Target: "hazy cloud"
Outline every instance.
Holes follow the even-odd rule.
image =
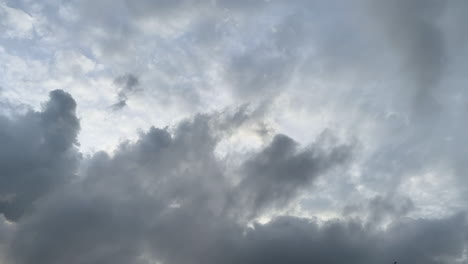
[[[447,41],[440,25],[438,25],[438,20],[445,10],[446,3],[439,1],[394,1],[390,2],[382,1],[368,1],[376,23],[382,26],[383,35],[391,47],[396,50],[402,61],[403,65],[402,70],[402,75],[410,78],[411,82],[408,86],[415,88],[414,97],[414,102],[418,104],[418,108],[423,107],[419,111],[432,111],[427,107],[434,107],[435,103],[433,90],[439,88],[440,82],[446,68],[447,54],[446,49]]]
[[[111,108],[114,110],[119,110],[127,106],[127,101],[131,95],[137,92],[138,91],[139,81],[137,77],[132,74],[127,74],[118,77],[114,80],[114,84],[118,87],[118,102],[112,105]]]

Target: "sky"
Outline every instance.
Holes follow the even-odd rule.
[[[0,264],[149,264],[370,263],[453,264],[468,263],[468,122],[468,78],[466,71],[468,64],[468,2],[459,0],[67,0],[0,0]]]

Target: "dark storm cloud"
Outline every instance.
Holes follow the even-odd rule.
[[[466,225],[464,215],[457,215],[448,218],[428,220],[422,219],[397,222],[385,230],[370,228],[358,221],[331,221],[320,224],[314,221],[293,217],[280,217],[265,225],[256,224],[253,228],[246,229],[222,219],[210,217],[206,218],[190,218],[180,211],[163,221],[160,231],[164,232],[164,237],[153,236],[159,239],[164,263],[324,263],[392,263],[396,260],[405,263],[453,263],[462,256],[466,240]]]
[[[74,174],[78,164],[79,156],[75,147],[77,143],[77,135],[80,127],[79,122],[75,114],[76,104],[70,95],[60,90],[50,92],[50,100],[45,104],[40,112],[30,111],[23,115],[10,117],[0,116],[0,143],[1,147],[0,154],[0,211],[10,220],[16,220],[39,198],[67,180]]]
[[[140,263],[137,258],[141,244],[145,241],[142,235],[143,224],[152,220],[140,218],[149,215],[142,210],[153,208],[145,207],[144,199],[129,200],[125,197],[109,197],[109,195],[92,192],[87,193],[88,189],[81,189],[74,184],[65,190],[48,197],[46,203],[38,207],[36,213],[22,221],[11,243],[7,256],[12,263],[102,263]]]
[[[293,140],[283,135],[276,136],[272,143],[245,163],[241,183],[235,184],[224,172],[224,163],[215,156],[215,150],[219,141],[227,136],[249,119],[247,108],[243,106],[235,111],[227,111],[211,115],[197,115],[192,119],[184,121],[172,129],[153,128],[142,134],[135,143],[123,143],[112,157],[104,152],[97,153],[83,164],[82,175],[72,182],[41,199],[18,224],[8,255],[9,259],[15,263],[97,263],[148,263],[147,258],[159,259],[167,263],[204,263],[233,262],[244,241],[242,235],[246,219],[237,217],[243,215],[255,215],[253,211],[271,204],[287,206],[287,202],[297,194],[296,189],[301,189],[326,170],[342,164],[348,155],[347,146],[332,145],[330,149],[324,148],[319,141],[308,149],[301,150]],[[253,199],[254,206],[243,204],[243,195]],[[273,195],[267,192],[278,192]]]
[[[394,224],[386,230],[369,229],[359,222],[330,221],[322,225],[303,219],[289,217],[279,218],[264,226],[258,225],[246,235],[244,246],[246,254],[240,254],[240,262],[247,263],[359,263],[367,264],[374,263],[392,263],[396,260],[400,263],[452,263],[462,255],[466,238],[465,227],[465,219],[463,215],[457,215],[446,219],[428,220],[409,220]]]
[[[114,81],[114,84],[119,88],[118,93],[118,102],[112,105],[111,108],[114,110],[120,110],[125,107],[126,107],[127,103],[127,101],[131,95],[138,91],[139,82],[138,78],[135,75],[131,74],[128,74],[117,77]]]
[[[216,157],[215,152],[218,143],[249,120],[251,114],[244,105],[237,110],[197,116],[181,122],[173,128],[153,128],[142,134],[136,142],[123,142],[112,156],[104,152],[98,152],[84,162],[79,177],[57,189],[42,197],[17,223],[13,231],[0,226],[0,232],[8,232],[8,239],[0,242],[7,263],[27,264],[90,263],[151,263],[156,260],[166,264],[213,263],[350,263],[390,263],[395,260],[405,263],[453,263],[463,254],[466,238],[466,221],[463,215],[432,220],[397,218],[385,230],[358,220],[335,220],[322,223],[294,217],[277,217],[263,225],[254,222],[253,228],[245,225],[261,209],[271,206],[281,209],[316,178],[346,163],[352,152],[352,146],[338,144],[326,133],[309,146],[302,148],[292,139],[284,135],[277,135],[272,142],[246,160],[238,171],[240,183],[225,174],[225,163]],[[54,152],[54,161],[59,161],[59,169],[49,165],[50,178],[38,178],[54,186],[75,171],[77,155],[73,146],[79,126],[74,113],[75,103],[69,95],[61,91],[54,91],[42,112],[31,112],[14,120],[4,119],[10,139],[15,131],[18,139],[10,141],[10,148],[21,150],[27,137],[19,137],[17,128],[20,124],[40,135],[25,143],[40,141],[41,153]],[[375,211],[377,215],[405,213],[409,208],[404,201],[400,207],[390,199],[377,198],[369,203],[369,211]],[[25,158],[18,154],[15,158],[22,163]],[[12,189],[1,189],[11,192],[20,185],[12,185]],[[23,193],[32,191],[32,184]],[[8,163],[13,163],[15,157],[11,156]],[[16,183],[10,178],[6,183]],[[63,156],[73,158],[67,161]]]
[[[153,211],[141,210],[144,206],[136,204],[105,202],[100,199],[83,203],[74,196],[72,203],[64,202],[64,208],[59,207],[42,215],[46,219],[35,219],[47,222],[38,223],[33,221],[24,223],[14,244],[17,258],[15,263],[88,263],[151,263],[147,258],[151,258],[167,263],[282,263],[286,262],[299,263],[391,263],[395,260],[404,263],[455,263],[457,259],[461,258],[466,241],[466,225],[464,216],[458,215],[444,219],[422,220],[408,220],[395,223],[386,230],[380,230],[367,227],[358,221],[331,221],[321,224],[310,220],[291,217],[280,217],[265,225],[256,224],[253,228],[244,228],[231,220],[184,208],[167,209],[155,217]]]
[[[68,189],[50,196],[27,218],[20,225],[12,245],[10,256],[16,263],[120,263],[150,263],[144,258],[154,258],[169,263],[254,263],[290,261],[296,263],[325,262],[343,263],[351,261],[363,263],[388,262],[394,260],[416,263],[444,263],[437,260],[443,258],[449,263],[461,254],[464,241],[464,222],[462,216],[440,220],[418,220],[397,224],[384,232],[366,228],[358,222],[330,222],[322,226],[308,220],[289,217],[276,219],[265,225],[257,225],[242,235],[246,230],[237,221],[222,214],[227,185],[223,180],[221,171],[212,153],[217,139],[210,130],[218,123],[205,116],[198,116],[192,121],[184,122],[176,128],[173,136],[166,130],[152,129],[134,144],[124,144],[113,158],[100,152],[88,163],[87,176],[84,182],[70,185]],[[277,136],[271,144],[245,165],[252,168],[268,162],[280,172],[294,164],[309,163],[311,158],[304,152],[297,152],[295,142],[285,136]],[[293,180],[298,177],[300,182],[306,182],[305,173],[290,174]],[[251,187],[245,181],[242,186],[254,191],[263,186]],[[287,178],[282,180],[287,185]]]
[[[351,153],[352,147],[344,145],[334,145],[329,149],[323,149],[324,141],[319,141],[305,149],[298,149],[298,143],[285,135],[276,135],[268,146],[245,163],[243,169],[246,176],[239,184],[235,200],[243,202],[242,207],[244,211],[250,209],[252,214],[258,215],[263,209],[274,206],[283,207],[289,200],[297,195],[297,192],[309,185],[313,179],[325,173],[327,170],[345,162],[351,157]]]

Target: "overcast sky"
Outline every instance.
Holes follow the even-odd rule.
[[[286,263],[419,264],[468,264],[468,73],[468,0],[39,0],[0,0],[0,264],[231,264]]]

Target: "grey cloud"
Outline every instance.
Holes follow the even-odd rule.
[[[352,151],[352,146],[342,145],[333,145],[326,149],[323,140],[319,140],[314,144],[302,150],[298,148],[298,144],[292,139],[284,135],[276,135],[268,146],[245,163],[243,170],[246,176],[241,181],[236,190],[236,200],[243,203],[241,205],[244,211],[251,210],[252,215],[258,215],[263,209],[274,206],[282,207],[286,205],[289,200],[297,195],[300,190],[306,188],[317,177],[324,174],[330,169],[343,164],[350,159]],[[322,139],[327,137],[322,135]]]
[[[289,89],[288,85],[294,77],[302,62],[307,55],[308,43],[311,43],[312,37],[312,28],[307,18],[310,14],[308,9],[295,8],[295,5],[284,5],[280,2],[270,3],[264,7],[274,13],[280,9],[285,12],[275,20],[266,20],[262,26],[255,24],[259,22],[253,17],[249,16],[238,22],[246,31],[245,35],[254,35],[242,40],[241,44],[245,46],[242,52],[236,53],[230,56],[226,61],[225,77],[231,86],[234,95],[251,101],[255,101],[260,97],[274,98],[283,92]],[[254,34],[253,30],[257,30]]]
[[[368,153],[362,176],[355,184],[367,186],[382,193],[395,192],[406,187],[400,184],[435,169],[440,182],[450,181],[451,173],[446,171],[450,167],[463,183],[465,178],[466,150],[466,126],[459,113],[466,113],[465,92],[460,89],[466,78],[459,71],[466,63],[466,50],[460,46],[466,33],[458,27],[465,20],[466,7],[458,1],[451,2],[431,1],[366,1],[354,3],[346,8],[340,3],[314,1],[315,9],[305,16],[296,27],[309,34],[310,38],[303,41],[318,49],[316,55],[308,57],[306,63],[300,67],[301,73],[297,78],[307,80],[308,76],[315,76],[319,81],[311,81],[311,87],[297,85],[298,98],[306,97],[298,108],[307,107],[311,113],[324,107],[323,100],[330,100],[334,106],[327,109],[335,114],[334,118],[348,133],[358,135],[363,141],[376,142],[375,152]],[[376,129],[367,134],[366,123],[378,123]],[[332,197],[346,193],[341,190]],[[310,98],[305,94],[314,91]],[[358,112],[357,116],[353,115],[354,111]],[[311,26],[313,21],[317,26]]]
[[[111,157],[105,153],[98,153],[86,162],[85,178],[81,181],[70,184],[65,190],[57,192],[41,201],[34,213],[23,220],[13,241],[10,259],[16,263],[60,263],[64,261],[71,263],[148,263],[141,254],[151,256],[152,251],[162,252],[163,246],[157,249],[150,248],[160,239],[174,250],[171,240],[185,235],[177,232],[169,234],[157,228],[164,224],[164,219],[174,211],[186,211],[191,222],[198,216],[207,216],[220,211],[219,200],[222,196],[223,176],[220,166],[214,157],[214,146],[217,141],[216,134],[211,132],[219,120],[213,120],[207,116],[198,115],[192,120],[183,122],[175,128],[172,135],[168,130],[154,128],[142,135],[136,143],[123,143],[115,155]],[[175,227],[175,222],[183,220],[177,218],[168,223]],[[180,209],[173,209],[170,205],[180,203]],[[187,228],[194,228],[193,224]]]
[[[0,153],[0,211],[10,220],[17,220],[36,200],[61,184],[65,183],[75,173],[80,157],[76,148],[77,143],[77,136],[80,126],[75,113],[76,104],[70,95],[60,90],[50,92],[50,99],[43,107],[41,112],[30,111],[23,115],[8,118],[0,115],[0,143],[2,147]]]
[[[424,202],[442,204],[436,213],[456,212],[459,208],[444,202],[447,196],[465,195],[467,130],[464,120],[467,108],[464,86],[465,51],[463,34],[466,9],[465,4],[433,1],[365,1],[345,4],[333,1],[189,1],[106,1],[69,2],[77,17],[74,22],[55,17],[58,9],[54,2],[37,5],[27,13],[48,21],[50,34],[71,47],[91,53],[96,62],[118,72],[138,72],[142,78],[130,74],[117,77],[118,99],[113,109],[123,109],[142,81],[157,87],[148,93],[179,107],[184,98],[190,105],[211,104],[210,85],[227,84],[231,90],[218,89],[215,94],[233,92],[236,102],[272,100],[281,94],[293,102],[277,112],[290,114],[293,109],[313,115],[317,109],[347,136],[357,136],[364,141],[359,153],[351,146],[319,140],[309,146],[301,146],[287,135],[277,135],[273,141],[248,157],[235,172],[235,180],[226,171],[228,164],[214,154],[218,143],[249,120],[253,115],[240,108],[234,113],[201,114],[170,128],[153,128],[141,134],[135,142],[125,142],[113,153],[100,152],[81,163],[75,147],[79,124],[74,113],[75,105],[65,93],[55,91],[41,112],[30,111],[23,115],[6,114],[0,118],[0,211],[15,222],[16,231],[3,238],[5,228],[0,224],[0,250],[8,253],[11,263],[150,263],[152,258],[167,263],[260,263],[264,262],[333,263],[460,263],[466,243],[466,224],[463,215],[438,219],[410,219],[411,213],[420,209],[411,197],[436,195],[436,199]],[[248,228],[244,224],[272,209],[284,209],[307,189],[314,198],[317,191],[328,200],[324,206],[327,213],[350,203],[342,220],[322,222],[291,217],[275,218],[269,223]],[[349,161],[354,162],[353,171],[327,177]],[[453,172],[460,176],[454,189],[444,190]],[[401,194],[408,181],[421,192]],[[364,192],[383,192],[371,200],[361,201]],[[68,181],[80,164],[84,167],[72,183]],[[423,184],[427,173],[436,178],[434,184]],[[426,187],[441,190],[441,196],[426,191]],[[308,188],[322,178],[325,183],[314,189]],[[13,1],[26,10],[31,5]],[[301,125],[316,127],[303,118]],[[44,52],[56,49],[39,45]],[[279,125],[289,128],[289,120]]]
[[[383,225],[400,220],[416,209],[414,202],[410,198],[406,197],[390,196],[391,195],[383,196],[379,195],[361,204],[349,204],[345,206],[343,212],[346,217],[358,217],[366,221],[367,224],[371,226],[378,226]]]
[[[289,59],[286,55],[279,54],[275,55],[271,55],[271,50],[262,50],[266,48],[257,49],[233,58],[227,69],[227,78],[231,83],[233,91],[240,97],[255,97],[259,94],[269,97],[276,95],[283,87],[289,79],[291,72],[293,69]]]
[[[198,90],[206,88],[174,79],[182,76],[181,80],[191,79],[194,69],[183,71],[185,64],[194,64],[198,67],[209,67],[210,63],[204,64],[208,57],[221,62],[226,72],[224,77],[240,100],[255,100],[263,95],[274,96],[290,88],[290,81],[314,76],[332,79],[352,76],[370,82],[379,81],[381,77],[389,81],[406,76],[410,81],[403,88],[391,87],[391,91],[400,91],[399,100],[394,100],[397,108],[409,93],[417,105],[431,108],[435,102],[434,89],[442,79],[448,58],[446,27],[439,24],[441,18],[452,15],[453,4],[446,4],[439,1],[394,1],[390,3],[383,1],[359,1],[355,4],[324,1],[239,1],[223,0],[215,1],[167,0],[149,1],[113,1],[102,0],[73,2],[71,6],[78,10],[80,23],[66,24],[67,28],[80,33],[81,45],[86,46],[90,43],[100,46],[97,58],[105,62],[117,62],[125,68],[119,70],[138,69],[144,74],[151,75],[156,74],[141,65],[148,65],[164,56],[169,56],[167,63],[157,65],[159,71],[168,75],[172,83],[162,84],[158,94],[169,93],[163,97],[184,97],[187,93],[198,96]],[[165,29],[178,31],[168,37],[151,34],[140,28],[146,18],[151,18],[157,25],[172,21]],[[395,66],[395,56],[407,61],[404,67]],[[199,42],[192,45],[190,38],[203,38],[208,44]],[[114,106],[118,109],[125,107],[126,100],[119,100]],[[136,62],[135,57],[146,57],[148,64]],[[387,72],[393,72],[395,67],[400,68],[398,76],[389,76]],[[158,46],[156,54],[148,51],[148,46]],[[313,88],[298,84],[298,90],[310,90]],[[169,50],[162,48],[166,45],[180,47]],[[372,33],[369,27],[376,28],[380,35]],[[173,60],[178,60],[176,69],[171,64]],[[184,54],[183,59],[178,58],[181,48]],[[90,28],[100,28],[99,35]],[[133,54],[121,59],[120,54]],[[59,28],[63,21],[54,21]],[[251,16],[250,10],[255,10],[256,16]],[[370,21],[360,19],[371,16]],[[240,12],[229,12],[225,10],[237,10]],[[197,100],[196,105],[204,100]]]
[[[410,211],[415,209],[415,206],[412,200],[406,197],[400,198],[400,199],[393,197],[386,197],[378,196],[371,200],[368,206],[371,213],[371,221],[375,222],[379,222],[386,217],[390,216],[391,217],[399,217],[404,216],[410,212]]]
[[[13,263],[140,263],[137,258],[141,244],[144,240],[142,234],[142,224],[151,219],[142,219],[145,215],[142,210],[151,208],[144,205],[144,199],[132,200],[125,197],[113,197],[112,201],[108,195],[94,192],[88,193],[84,190],[74,186],[48,197],[46,202],[38,206],[36,213],[22,221],[11,243],[7,257]]]
[[[138,79],[135,75],[131,74],[128,74],[117,77],[114,81],[114,84],[119,88],[118,95],[118,102],[112,105],[111,108],[116,111],[116,110],[120,110],[125,107],[127,106],[127,101],[131,95],[139,91],[138,88],[139,84],[140,84]]]
[[[404,263],[453,263],[461,258],[466,244],[466,223],[464,215],[457,215],[443,219],[409,219],[396,223],[384,230],[370,228],[359,221],[330,221],[320,224],[311,220],[292,217],[279,217],[264,225],[257,224],[252,228],[245,229],[240,226],[230,225],[217,218],[196,218],[190,221],[188,215],[183,214],[176,218],[167,219],[164,226],[166,233],[170,238],[160,244],[164,250],[165,254],[164,263],[282,263],[286,262],[297,263],[392,263],[396,261]],[[164,247],[171,244],[173,248]]]
[[[446,39],[441,27],[438,24],[438,20],[444,12],[445,7],[448,3],[441,1],[434,1],[368,1],[375,23],[382,25],[381,29],[390,46],[396,50],[398,54],[404,62],[403,71],[403,76],[408,76],[411,81],[408,87],[413,87],[417,91],[413,94],[414,101],[421,109],[417,110],[423,112],[430,111],[429,107],[434,107],[434,89],[438,88],[446,67],[447,54],[446,49]]]
[[[462,257],[466,241],[466,224],[463,214],[443,219],[409,219],[393,224],[385,230],[372,229],[357,221],[331,221],[320,224],[311,220],[292,217],[280,217],[265,225],[256,224],[253,228],[245,228],[228,219],[217,217],[204,212],[198,213],[187,208],[169,209],[154,217],[148,207],[141,211],[142,205],[122,203],[118,205],[105,203],[101,200],[90,201],[77,208],[72,205],[78,203],[75,196],[71,206],[67,201],[64,208],[44,214],[46,218],[41,220],[54,222],[46,225],[29,222],[25,223],[17,238],[23,241],[14,243],[18,263],[62,263],[65,259],[71,263],[152,263],[141,256],[167,263],[281,263],[287,262],[302,263],[318,262],[325,263],[391,263],[395,261],[406,263],[453,263]],[[49,239],[44,241],[31,240],[31,234],[36,239]],[[57,228],[63,232],[46,232]],[[68,220],[57,223],[55,219]],[[150,219],[152,227],[147,230]],[[29,249],[36,253],[31,256]],[[59,236],[51,238],[51,233]]]
[[[154,1],[144,0],[135,2],[126,0],[127,6],[133,15],[143,18],[152,17],[156,17],[161,20],[168,19],[176,19],[180,16],[189,14],[191,9],[199,12],[210,11],[219,11],[225,9],[231,11],[250,11],[248,10],[264,7],[269,1],[259,0],[250,1],[246,0],[217,0],[213,1],[207,0],[200,1],[186,0],[160,0]]]
[[[245,263],[282,263],[286,262],[297,263],[392,263],[396,260],[400,263],[453,263],[462,256],[464,246],[466,242],[465,219],[463,215],[457,215],[446,219],[426,220],[422,219],[404,221],[394,224],[386,230],[376,230],[367,228],[359,222],[330,221],[322,225],[302,219],[288,217],[277,219],[264,226],[257,225],[255,229],[247,233],[245,247],[246,254],[241,256],[246,258],[241,260]]]
[[[252,101],[266,96],[273,97],[291,92],[305,93],[315,91],[315,86],[307,82],[310,78],[318,80],[335,80],[359,78],[371,78],[381,66],[370,58],[379,54],[370,37],[360,24],[355,21],[356,12],[352,4],[343,2],[339,4],[322,1],[272,1],[265,8],[261,14],[275,15],[276,19],[251,17],[243,19],[239,24],[245,28],[245,38],[241,38],[242,52],[233,54],[226,62],[226,79],[229,83],[235,95]]]
[[[263,0],[256,0],[252,1],[246,0],[216,0],[215,3],[217,7],[226,9],[234,11],[241,11],[245,12],[254,11],[258,10],[259,8],[263,8],[270,4],[268,0],[267,1]]]
[[[465,242],[465,218],[461,215],[439,220],[404,220],[394,223],[386,230],[373,229],[357,221],[332,221],[321,224],[309,220],[292,217],[279,217],[264,225],[257,224],[252,228],[247,228],[236,219],[222,213],[223,202],[229,186],[223,179],[221,167],[211,154],[216,141],[209,131],[211,119],[205,116],[198,116],[193,120],[182,123],[170,134],[168,130],[152,129],[133,144],[123,144],[113,158],[104,153],[97,153],[88,164],[85,179],[49,196],[36,208],[35,213],[22,220],[15,235],[9,256],[16,263],[121,263],[151,263],[150,259],[170,263],[241,263],[289,262],[300,263],[321,262],[346,263],[350,262],[368,263],[398,261],[406,263],[451,263],[461,256]],[[297,143],[284,136],[278,136],[271,145],[257,155],[257,162],[262,157],[281,171],[287,157],[292,161],[309,160],[304,153],[295,154]],[[306,177],[300,173],[292,173],[292,177]],[[331,155],[332,162],[337,159],[335,155]]]
[[[0,216],[0,262],[5,263],[6,263],[6,256],[7,248],[9,244],[10,239],[11,240],[14,229],[12,225],[7,223],[2,216],[1,218]]]
[[[312,220],[286,216],[273,218],[271,222],[247,227],[242,215],[256,215],[260,209],[273,205],[283,207],[303,188],[320,175],[345,163],[352,153],[352,146],[338,144],[326,133],[309,146],[302,148],[292,139],[284,135],[277,135],[270,144],[250,157],[239,170],[241,182],[237,183],[226,175],[223,160],[219,160],[214,153],[219,140],[229,135],[250,118],[245,106],[235,111],[196,116],[173,127],[164,129],[152,128],[147,133],[142,133],[137,141],[122,143],[112,156],[100,151],[83,163],[82,174],[73,181],[43,197],[18,222],[4,249],[8,263],[28,264],[57,263],[152,263],[157,260],[166,263],[308,263],[390,263],[395,260],[404,263],[453,263],[461,258],[466,244],[466,223],[464,215],[438,219],[395,218],[385,230],[358,220],[336,220],[319,223]],[[22,117],[38,116],[48,124],[52,135],[65,135],[78,129],[78,121],[74,115],[74,101],[64,91],[51,92],[51,99],[42,112],[31,112]],[[391,199],[377,197],[364,210],[376,214],[404,214],[410,209],[403,200],[400,206]],[[77,139],[67,136],[60,136],[61,142],[49,142],[52,149],[69,150]],[[73,166],[66,171],[74,171]]]
[[[126,107],[127,106],[126,99],[125,100],[121,100],[114,104],[110,107],[113,111],[117,111],[122,109]]]
[[[193,118],[182,122],[173,128],[151,128],[147,133],[142,133],[137,141],[123,143],[112,156],[104,152],[97,153],[83,164],[82,174],[74,181],[41,199],[31,211],[19,222],[8,252],[9,259],[15,263],[92,263],[150,263],[149,259],[161,260],[165,263],[201,263],[235,262],[237,253],[242,253],[244,219],[237,218],[252,209],[232,200],[243,200],[242,196],[254,197],[260,192],[257,206],[263,206],[281,201],[278,206],[287,206],[286,200],[294,198],[296,191],[327,170],[339,165],[347,158],[348,146],[338,146],[328,149],[319,141],[308,150],[300,150],[293,140],[283,135],[277,136],[272,143],[245,164],[245,170],[241,170],[243,181],[238,185],[225,175],[225,164],[215,156],[215,148],[219,141],[229,135],[250,118],[247,107],[243,106],[235,111],[227,111],[210,115],[197,115]],[[271,180],[270,188],[262,186]],[[279,192],[272,195],[267,192]]]

